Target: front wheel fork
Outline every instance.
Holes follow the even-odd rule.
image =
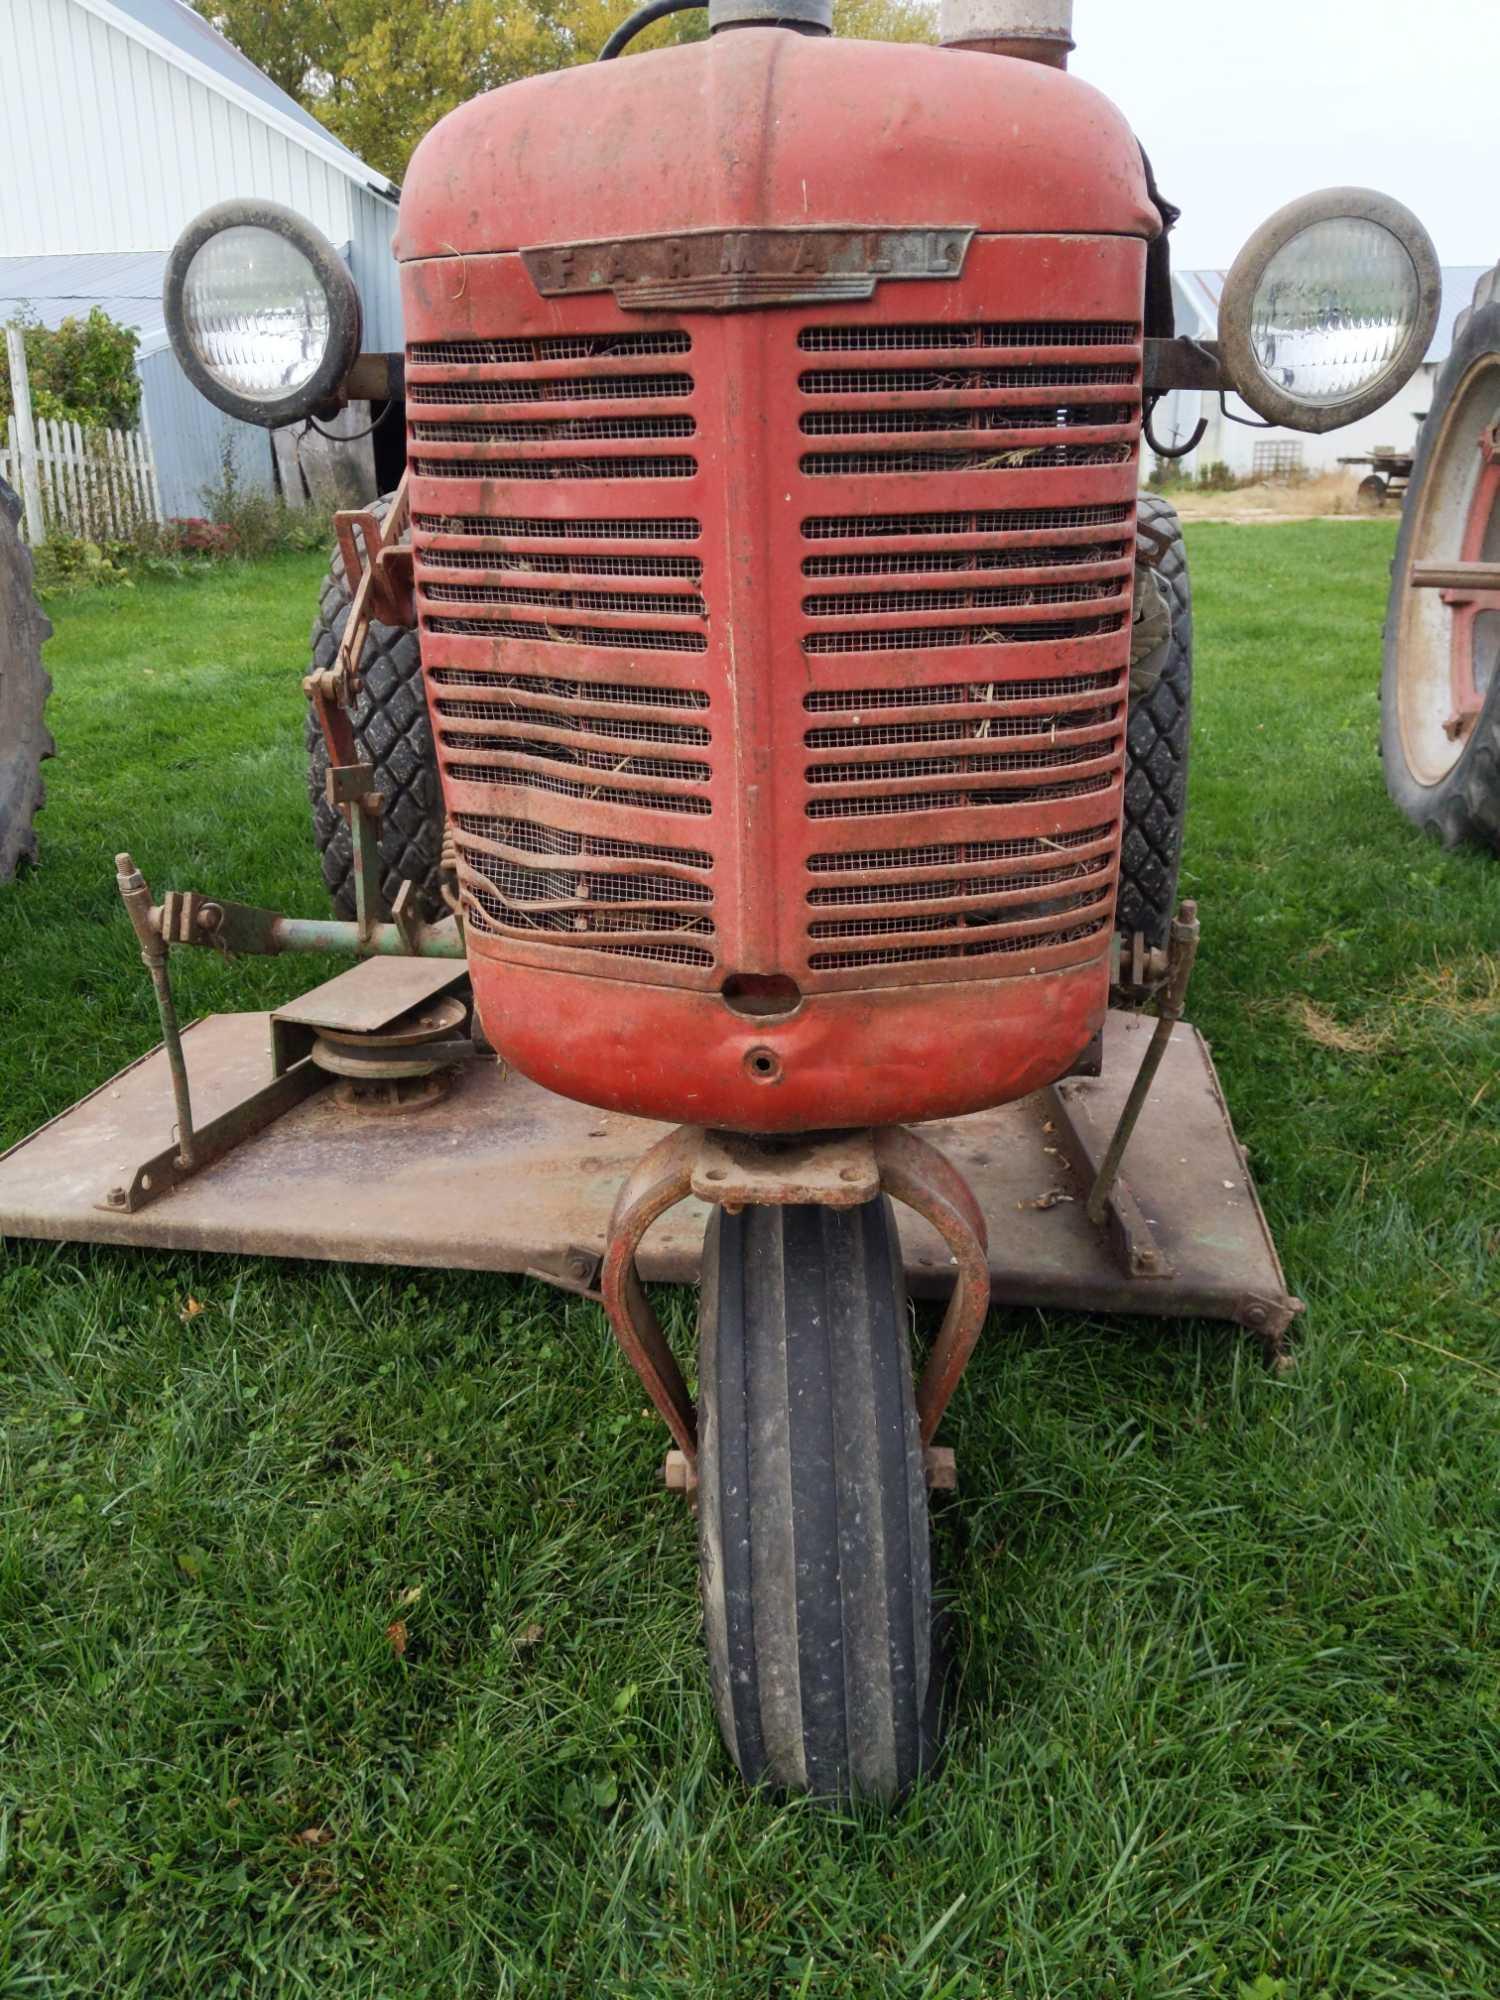
[[[887,1194],[925,1219],[945,1242],[954,1272],[954,1289],[917,1390],[917,1412],[929,1477],[933,1484],[952,1484],[952,1459],[932,1446],[938,1425],[971,1356],[988,1308],[990,1285],[985,1218],[964,1179],[940,1152],[905,1127],[791,1138],[753,1137],[682,1126],[645,1153],[622,1187],[612,1214],[601,1279],[603,1297],[615,1336],[678,1447],[668,1467],[669,1482],[691,1490],[695,1483],[698,1442],[695,1404],[642,1285],[636,1261],[641,1242],[654,1222],[690,1195],[735,1214],[746,1207],[810,1205],[849,1210]]]

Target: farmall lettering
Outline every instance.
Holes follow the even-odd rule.
[[[856,301],[870,298],[881,281],[944,279],[960,277],[974,230],[960,225],[900,229],[778,229],[694,232],[546,246],[521,251],[525,267],[541,295],[555,298],[612,289],[620,306],[638,310],[726,310],[804,302]]]

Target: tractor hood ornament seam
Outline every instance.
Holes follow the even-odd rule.
[[[611,290],[622,309],[648,311],[731,311],[801,303],[857,302],[870,298],[882,281],[959,278],[976,229],[962,225],[884,229],[876,227],[710,230],[539,246],[520,251],[525,268],[542,297],[557,297]]]

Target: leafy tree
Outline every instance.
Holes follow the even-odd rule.
[[[635,0],[383,0],[198,0],[204,15],[275,81],[367,162],[399,181],[418,141],[436,120],[473,96],[521,77],[591,60],[609,34],[634,8]],[[931,0],[836,0],[836,24],[841,34],[900,41],[930,40],[934,29]],[[702,12],[687,12],[658,23],[639,38],[633,50],[699,38],[706,30]]]
[[[34,313],[24,308],[8,323],[21,329],[34,415],[51,420],[72,421],[88,427],[134,428],[138,418],[142,387],[134,365],[139,333],[116,323],[96,305],[83,320],[69,316],[55,331],[44,327]],[[0,421],[9,416],[14,408],[5,350],[0,345]]]

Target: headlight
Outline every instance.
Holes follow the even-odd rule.
[[[1402,204],[1363,189],[1337,189],[1301,198],[1272,217],[1241,251],[1226,281],[1220,311],[1219,336],[1227,374],[1239,394],[1263,419],[1300,430],[1323,433],[1354,421],[1385,404],[1408,381],[1426,354],[1435,330],[1442,290],[1436,251],[1422,224]]]
[[[314,226],[279,205],[261,201],[231,201],[205,211],[182,233],[169,258],[163,296],[168,329],[179,363],[203,395],[232,416],[271,428],[299,420],[329,405],[359,352],[360,308],[352,277],[333,246]]]

